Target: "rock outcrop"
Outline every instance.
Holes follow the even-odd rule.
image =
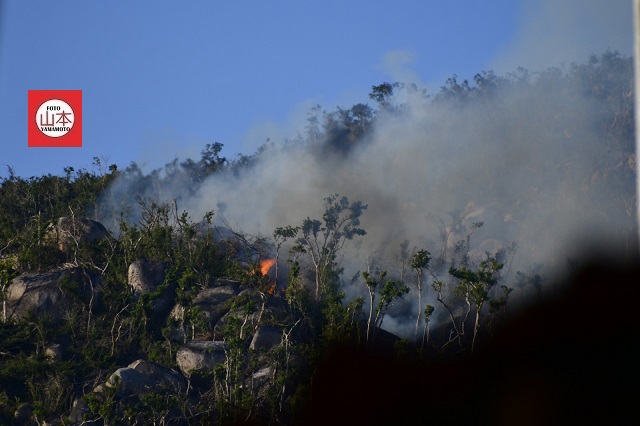
[[[218,321],[223,316],[229,311],[227,303],[230,299],[238,295],[241,291],[241,283],[234,281],[224,280],[218,283],[222,285],[202,290],[196,297],[193,302],[193,306],[199,308],[204,315],[208,327],[212,329]]]
[[[27,273],[14,278],[8,287],[6,294],[7,312],[7,319],[19,320],[29,315],[48,315],[53,319],[61,318],[64,313],[72,303],[80,303],[94,307],[100,302],[101,291],[99,275],[92,271],[81,267],[75,267],[42,273]]]
[[[128,283],[132,288],[133,293],[137,295],[145,293],[151,293],[157,290],[157,287],[162,284],[165,278],[166,263],[155,260],[137,260],[130,264],[128,271]]]
[[[88,242],[89,243],[95,242],[105,238],[109,235],[107,229],[99,222],[86,218],[60,217],[56,225],[51,226],[47,234],[48,238],[56,243],[59,249],[63,251],[77,244]]]
[[[227,302],[239,294],[242,290],[241,283],[237,281],[222,279],[214,281],[214,286],[203,290],[194,298],[191,309],[197,309],[207,330],[213,332],[215,325],[223,316],[229,312],[230,307]],[[188,310],[183,306],[178,304],[174,306],[169,315],[169,337],[173,342],[184,343],[188,337],[184,327],[190,325],[185,323],[185,316]]]
[[[268,350],[278,345],[282,342],[282,335],[283,331],[279,328],[267,325],[258,328],[254,335],[250,345],[250,349],[257,350]]]
[[[142,360],[136,360],[126,367],[117,369],[109,378],[105,385],[109,387],[115,387],[118,395],[123,396],[139,396],[146,393],[168,391],[178,393],[184,392],[186,388],[186,381],[178,372],[150,361]]]
[[[226,327],[232,317],[241,319],[242,323],[251,325],[255,329],[266,321],[271,320],[277,321],[286,319],[288,314],[286,302],[282,299],[268,296],[268,299],[263,299],[260,293],[256,290],[252,288],[248,288],[241,291],[234,300],[234,306],[222,317],[217,322],[213,328],[214,334],[217,338],[224,336]]]
[[[154,294],[164,282],[166,274],[167,263],[155,260],[137,260],[130,265],[128,271],[128,283],[131,287],[134,295],[139,298],[144,294]],[[165,315],[170,311],[173,304],[175,292],[175,284],[172,283],[167,285],[162,293],[153,297],[150,302],[152,309],[157,313],[161,315]]]
[[[179,369],[186,377],[190,377],[193,372],[200,371],[212,371],[216,364],[224,362],[226,358],[225,353],[225,344],[221,341],[190,341],[178,350],[176,356],[176,361]]]

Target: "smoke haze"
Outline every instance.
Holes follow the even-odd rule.
[[[105,201],[117,199],[121,193],[178,201],[180,210],[187,210],[194,219],[213,209],[220,220],[241,232],[269,237],[277,226],[301,225],[303,218],[322,218],[323,198],[335,192],[368,205],[361,222],[368,235],[352,240],[343,253],[344,280],[369,267],[380,267],[397,276],[401,270],[400,247],[407,240],[409,249],[428,249],[435,258],[446,256],[452,258],[456,242],[465,238],[475,222],[484,222],[471,239],[468,255],[473,264],[499,249],[517,246],[504,273],[505,283],[514,286],[515,272],[543,271],[544,277],[565,272],[572,258],[579,257],[583,250],[593,246],[613,252],[624,252],[635,234],[633,203],[625,205],[634,190],[607,176],[614,171],[633,176],[632,158],[615,156],[611,133],[616,130],[616,122],[603,111],[603,102],[573,87],[557,85],[564,80],[553,70],[535,77],[537,84],[528,83],[533,77],[525,73],[511,77],[509,84],[497,84],[499,78],[488,72],[468,94],[453,95],[467,83],[449,81],[437,95],[425,97],[420,92],[396,90],[399,112],[379,113],[369,129],[356,142],[333,138],[327,131],[318,142],[306,137],[266,145],[252,159],[252,165],[238,168],[235,172],[214,173],[196,186],[177,175],[158,188],[139,188],[139,179],[124,174],[111,189]],[[348,297],[364,294],[364,286],[359,282],[345,288]],[[415,302],[413,298],[403,306],[413,315]],[[385,323],[387,330],[399,321],[390,317]],[[632,90],[628,86],[625,100],[632,103]]]
[[[559,66],[581,61],[592,54],[610,49],[615,49],[625,54],[631,54],[633,45],[633,6],[631,0],[540,0],[526,3],[521,14],[520,32],[490,65],[492,69],[501,72],[507,72],[520,66],[537,71],[553,66]]]

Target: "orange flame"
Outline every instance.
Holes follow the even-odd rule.
[[[260,270],[263,276],[267,276],[271,268],[275,265],[276,261],[275,259],[266,259],[260,261]]]
[[[259,261],[259,268],[262,276],[267,278],[267,283],[271,284],[265,292],[271,295],[274,295],[276,291],[276,283],[272,281],[268,274],[271,269],[276,263],[276,259],[265,259]]]

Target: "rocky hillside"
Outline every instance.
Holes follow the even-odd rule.
[[[213,277],[202,283],[186,270],[176,273],[180,260],[139,258],[130,262],[124,275],[113,276],[90,261],[63,262],[46,271],[17,274],[4,288],[0,375],[3,424],[63,424],[67,425],[138,424],[393,424],[417,424],[428,418],[437,423],[514,424],[523,413],[546,424],[558,424],[557,419],[623,419],[628,412],[616,378],[631,377],[635,358],[632,337],[637,334],[638,318],[629,309],[618,312],[599,298],[604,280],[617,287],[616,294],[628,301],[637,296],[638,269],[621,264],[587,265],[564,292],[502,324],[473,357],[456,350],[443,357],[442,343],[412,344],[379,328],[367,341],[367,317],[325,302],[321,313],[311,300],[312,291],[296,294],[274,291],[273,272],[257,263],[243,281],[232,277]],[[72,234],[59,231],[43,243],[49,250],[61,252],[55,258],[91,251],[92,256],[126,241],[102,231],[98,222],[82,219]],[[236,254],[248,241],[214,239],[207,233],[192,236],[194,245],[214,244],[223,252]],[[610,329],[605,321],[593,321],[595,311],[602,317],[616,315],[618,325]],[[433,329],[432,342],[444,342],[449,329]],[[74,223],[63,217],[57,225]],[[106,262],[118,262],[113,256],[105,256]],[[607,386],[600,392],[593,387]],[[175,239],[170,246],[180,247]]]
[[[477,74],[471,83],[453,77],[434,95],[409,83],[382,83],[369,94],[377,109],[363,103],[331,112],[312,107],[304,133],[279,145],[268,143],[251,156],[221,157],[222,143],[206,144],[199,160],[174,161],[146,174],[135,162],[123,170],[94,158],[94,172],[66,167],[63,175],[22,178],[11,172],[0,183],[0,425],[377,424],[507,424],[628,423],[636,365],[638,267],[636,168],[632,60],[611,51],[581,64],[534,73],[522,69],[502,77],[489,72]]]
[[[193,422],[233,422],[242,417],[250,422],[291,421],[300,384],[308,381],[312,356],[303,354],[302,348],[310,348],[315,337],[303,318],[296,318],[282,294],[269,294],[268,289],[274,284],[260,270],[247,268],[249,280],[212,277],[205,282],[185,282],[197,279],[195,274],[177,273],[177,264],[169,259],[137,259],[128,264],[126,277],[106,273],[110,265],[101,268],[92,261],[62,262],[45,271],[20,274],[5,282],[3,303],[2,348],[3,367],[0,373],[3,423],[28,424],[147,424],[189,424]],[[100,223],[86,219],[61,218],[49,231],[42,243],[47,250],[59,252],[54,258],[79,255],[83,249],[93,255],[122,243],[107,233]],[[239,241],[219,241],[215,244],[235,255]],[[193,235],[193,243],[203,249],[214,240],[209,236]],[[115,253],[111,252],[106,262],[116,262]],[[7,266],[6,272],[15,273],[16,269]]]

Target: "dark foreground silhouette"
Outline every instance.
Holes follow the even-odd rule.
[[[473,357],[440,361],[401,361],[374,353],[364,353],[344,348],[335,350],[317,370],[313,380],[311,401],[296,423],[306,425],[392,425],[415,424],[534,425],[598,424],[627,424],[638,417],[636,394],[640,368],[639,334],[640,262],[618,263],[586,260],[558,294],[519,314],[502,327],[494,337],[483,343]]]

